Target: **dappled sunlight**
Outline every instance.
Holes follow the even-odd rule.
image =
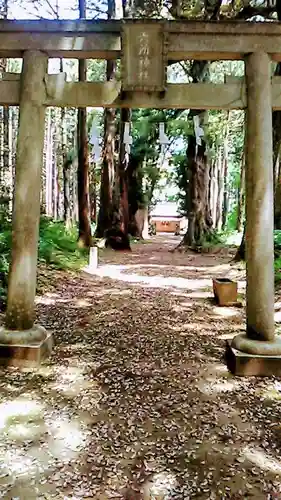
[[[39,304],[50,305],[56,304],[56,302],[60,300],[61,297],[56,293],[46,292],[44,295],[35,297],[35,304]]]
[[[241,330],[241,326],[237,327],[237,332],[233,331],[234,330],[236,329],[232,327],[232,332],[220,334],[217,338],[221,340],[227,341],[228,340],[232,340],[234,336],[238,334]]]
[[[35,421],[42,418],[42,414],[44,407],[41,402],[36,401],[28,399],[21,398],[14,400],[5,402],[0,404],[0,429],[4,429],[11,425],[14,425],[20,423],[34,422]]]
[[[69,351],[82,350],[86,350],[90,347],[88,345],[85,341],[81,341],[74,344],[64,344],[60,346],[60,349],[64,351]]]
[[[132,290],[127,290],[129,289],[124,290],[120,290],[115,288],[109,288],[98,291],[92,292],[87,292],[87,295],[91,297],[103,297],[104,295],[119,296],[127,296],[132,295]]]
[[[53,454],[59,458],[62,457],[67,457],[69,460],[77,455],[75,454],[82,450],[86,443],[88,432],[86,429],[83,430],[78,420],[71,420],[66,417],[58,417],[48,424],[50,436],[52,437],[49,440],[49,446],[50,450]]]
[[[243,384],[243,379],[236,378],[229,372],[225,364],[219,363],[212,363],[214,364],[209,364],[200,371],[200,378],[198,382],[198,387],[201,392],[207,395],[212,395],[226,393],[235,391],[240,389]]]
[[[264,389],[259,391],[258,393],[261,398],[265,400],[277,400],[277,401],[281,400],[281,382],[277,380],[271,384],[267,384],[267,385]]]
[[[142,276],[136,273],[130,274],[122,274],[122,270],[124,270],[126,266],[114,265],[104,265],[95,270],[95,272],[89,274],[94,274],[100,277],[105,277],[129,283],[136,284],[142,284],[147,285],[152,288],[171,288],[194,289],[206,288],[206,287],[211,285],[210,280],[208,279],[191,279],[179,277],[168,277],[160,275],[152,276]]]
[[[4,453],[0,452],[0,462],[5,465],[5,473],[8,477],[10,475],[15,476],[13,475],[19,476],[23,481],[26,475],[28,477],[36,476],[43,472],[38,461],[32,457],[30,457],[23,451],[15,449],[11,449]]]
[[[192,329],[192,324],[188,323],[180,323],[180,324],[172,326],[170,326],[171,329],[177,332],[190,331],[188,330]]]
[[[220,306],[222,307],[216,307],[216,306],[212,308],[212,313],[218,316],[218,317],[229,318],[240,317],[241,315],[241,311],[234,307],[226,307]]]
[[[220,381],[220,380],[216,381],[216,380],[200,382],[198,385],[199,390],[204,393],[208,395],[209,394],[218,394],[226,392],[231,392],[237,390],[240,386],[240,382],[234,379],[232,380],[224,380]]]
[[[27,400],[35,404],[34,411],[22,409],[16,419],[11,408],[4,420],[0,405],[1,440],[0,457],[0,491],[4,487],[4,498],[66,498],[126,498],[132,500],[167,500],[197,497],[208,500],[219,495],[224,499],[241,491],[237,498],[248,498],[249,491],[258,499],[264,485],[272,479],[272,461],[261,478],[251,472],[258,467],[241,453],[241,449],[260,450],[279,440],[279,387],[276,380],[265,381],[235,378],[227,369],[223,359],[225,340],[244,328],[245,309],[218,307],[213,300],[212,277],[232,273],[225,256],[169,253],[164,245],[159,249],[158,240],[150,245],[135,244],[134,253],[100,252],[100,266],[93,274],[52,272],[52,288],[37,300],[37,317],[39,322],[54,332],[55,344],[52,357],[36,370],[3,370],[2,405],[7,404],[6,398],[16,401]],[[278,447],[266,450],[266,457],[278,461]],[[47,270],[44,275],[44,289],[49,276]],[[264,430],[267,419],[271,422]]]
[[[42,376],[43,377],[47,379],[53,376],[53,368],[52,366],[44,365],[46,364],[41,364],[36,370],[37,374]]]
[[[178,483],[176,476],[170,472],[166,471],[153,474],[149,479],[149,480],[144,483],[142,488],[144,495],[144,500],[149,500],[153,498],[157,499],[168,498],[172,497],[173,492]]]
[[[211,293],[210,291],[203,291],[201,292],[189,292],[185,295],[188,297],[196,299],[206,299],[210,297]],[[193,286],[195,289],[194,285]],[[203,289],[203,286],[202,287]]]
[[[83,297],[63,298],[62,297],[55,294],[52,296],[45,295],[41,296],[37,296],[35,299],[35,303],[39,305],[51,306],[53,305],[60,304],[64,305],[65,304],[69,304],[70,306],[71,307],[79,309],[80,308],[85,308],[90,307],[92,306],[92,302],[88,299],[86,297],[82,298]]]
[[[60,393],[69,398],[73,398],[80,394],[92,386],[93,382],[84,378],[83,370],[79,367],[73,367],[68,367],[63,370],[63,372],[59,371],[57,374],[56,380],[48,385],[48,388],[52,391],[56,391]]]
[[[43,419],[43,417],[34,423],[34,421],[30,422],[14,424],[10,425],[6,433],[9,438],[14,441],[23,442],[34,442],[38,441],[47,431],[47,429]]]
[[[277,460],[261,449],[253,448],[249,447],[245,447],[240,455],[250,462],[261,469],[261,470],[270,472],[276,474],[281,475],[281,460]]]
[[[108,309],[104,311],[101,311],[100,313],[100,317],[102,317],[111,315],[115,316],[116,314],[116,309]],[[122,311],[118,311],[118,314],[122,314]]]
[[[195,304],[191,301],[185,301],[179,304],[173,305],[172,308],[173,312],[177,312],[181,313],[182,312],[186,312],[186,311],[191,309],[191,307]]]
[[[214,364],[213,364],[208,367],[208,373],[213,375],[214,377],[218,376],[221,377],[223,376],[229,378],[229,377],[233,377],[228,370],[226,365],[221,363],[216,363]]]
[[[197,323],[193,323],[183,324],[185,325],[180,324],[175,326],[170,326],[170,330],[171,329],[177,332],[180,332],[180,335],[184,336],[191,332],[199,335],[201,334],[205,334],[210,330],[210,326],[207,322],[198,321]]]
[[[66,299],[62,298],[56,294],[52,295],[54,296],[47,295],[37,296],[35,299],[35,304],[50,305],[54,305],[58,303],[64,304],[70,302],[70,299]]]
[[[85,298],[76,298],[78,299],[74,299],[73,302],[74,307],[81,308],[87,307],[91,307],[92,305],[91,301]]]

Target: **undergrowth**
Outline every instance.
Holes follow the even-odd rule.
[[[279,230],[275,230],[274,233],[274,244],[275,260],[274,264],[275,272],[275,281],[279,283],[281,283],[281,231]]]
[[[76,226],[68,230],[62,221],[54,221],[43,216],[40,221],[39,240],[39,253],[38,257],[39,261],[51,267],[62,270],[72,269],[73,270],[79,269],[87,263],[88,251],[77,247],[77,239],[78,235]],[[11,240],[11,223],[2,223],[0,231],[0,301],[3,301],[6,295],[8,270],[10,258]]]

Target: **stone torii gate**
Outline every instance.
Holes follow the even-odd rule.
[[[281,78],[271,78],[271,61],[281,61],[281,24],[277,23],[196,22],[136,21],[0,21],[0,57],[23,57],[22,75],[6,73],[0,82],[0,105],[20,105],[17,157],[13,211],[13,228],[12,259],[10,268],[7,310],[5,324],[0,330],[0,358],[8,364],[37,363],[52,350],[52,337],[41,326],[34,324],[34,302],[35,298],[42,156],[43,152],[45,111],[46,106],[81,107],[89,106],[143,108],[239,109],[247,109],[246,185],[247,323],[244,334],[236,336],[227,349],[227,362],[231,371],[237,374],[281,374],[281,341],[275,337],[274,316],[273,181],[272,148],[272,109],[281,109]],[[223,84],[202,83],[196,84],[167,84],[166,79],[167,62],[187,59],[218,60],[241,59],[245,61],[245,80],[230,80]],[[47,75],[48,57],[115,59],[122,59],[122,82],[112,81],[103,83],[87,82],[65,82],[65,74]]]

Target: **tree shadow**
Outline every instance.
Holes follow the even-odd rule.
[[[36,370],[2,369],[0,401],[0,415],[4,424],[0,430],[1,446],[0,454],[1,472],[0,484],[6,498],[75,498],[148,500],[154,498],[172,499],[263,498],[278,491],[280,482],[278,468],[280,436],[277,424],[280,420],[280,401],[272,396],[274,380],[235,378],[228,372],[223,362],[225,341],[223,337],[244,328],[243,310],[239,310],[237,318],[219,314],[217,308],[204,297],[186,296],[195,289],[137,287],[130,283],[104,278],[58,274],[55,295],[46,295],[50,301],[37,301],[38,321],[54,331],[55,345],[53,356]]]

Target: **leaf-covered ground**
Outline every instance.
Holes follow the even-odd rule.
[[[223,359],[225,340],[244,329],[244,308],[218,308],[212,301],[212,277],[227,274],[238,279],[242,301],[244,292],[243,271],[229,266],[229,254],[203,255],[172,253],[168,251],[178,242],[170,237],[157,237],[151,243],[134,245],[132,253],[103,252],[98,271],[94,274],[57,272],[40,268],[41,295],[37,297],[38,320],[53,332],[56,344],[52,357],[37,370],[1,369],[0,392],[0,497],[6,499],[89,499],[160,500],[197,498],[202,499],[281,499],[281,383],[276,379],[233,378],[226,370]]]

